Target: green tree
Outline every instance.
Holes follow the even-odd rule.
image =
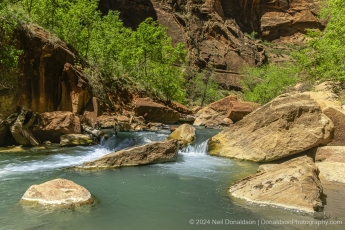
[[[272,64],[274,65],[266,65],[262,67],[258,68],[248,66],[242,69],[242,73],[241,73],[243,77],[242,81],[244,96],[246,100],[257,102],[263,104],[268,102],[282,93],[283,93],[286,88],[293,85],[297,83],[298,70],[295,66],[290,64],[282,65]]]
[[[22,52],[15,47],[15,41],[13,38],[13,31],[17,26],[17,22],[18,18],[15,13],[8,7],[15,1],[5,0],[0,3],[0,89],[13,89],[16,85],[17,76],[18,68],[17,69],[18,64],[18,60],[19,56]]]
[[[339,0],[322,0],[321,10],[320,14],[321,18],[328,21],[325,31],[321,32],[310,30],[308,34],[310,38],[307,48],[299,52],[294,54],[294,56],[302,71],[308,75],[312,80],[327,79],[338,80],[345,81],[345,5],[345,1]]]

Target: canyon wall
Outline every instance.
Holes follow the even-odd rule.
[[[131,1],[119,0],[101,0],[99,7],[104,14],[110,9],[120,11],[120,16],[125,25],[134,29],[148,16],[158,20],[161,25],[168,28],[168,33],[172,38],[174,45],[178,42],[183,42],[188,50],[190,65],[201,69],[211,65],[216,71],[218,83],[226,89],[240,89],[240,79],[239,72],[243,65],[259,66],[265,63],[267,59],[262,45],[250,38],[249,34],[256,31],[256,38],[276,42],[294,43],[298,44],[304,42],[304,36],[307,28],[316,28],[322,30],[324,25],[317,17],[319,9],[319,0],[313,0],[191,0],[135,0]]]

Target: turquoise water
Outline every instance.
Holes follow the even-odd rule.
[[[270,229],[324,229],[324,226],[292,225],[276,225],[272,224],[262,225],[263,220],[314,220],[309,216],[305,216],[286,210],[268,207],[245,205],[241,200],[234,200],[227,195],[228,187],[237,180],[256,171],[258,165],[253,163],[237,161],[223,158],[212,157],[206,154],[206,140],[219,131],[198,128],[197,132],[198,136],[196,143],[184,152],[180,152],[177,162],[137,167],[122,168],[113,170],[84,172],[80,171],[66,170],[66,167],[79,164],[85,161],[92,160],[115,150],[165,139],[169,133],[164,131],[158,132],[119,133],[118,137],[112,137],[101,146],[64,148],[54,146],[44,149],[28,149],[24,152],[0,154],[0,229],[23,229],[27,230],[40,229],[95,229],[99,230],[110,229],[130,230],[135,229],[145,230],[150,229]],[[95,205],[75,210],[70,210],[50,212],[21,207],[18,202],[27,189],[33,184],[39,184],[56,178],[63,178],[72,180],[88,189],[97,200]],[[247,224],[230,224],[230,221],[242,221],[247,221]],[[334,225],[331,229],[339,227]]]

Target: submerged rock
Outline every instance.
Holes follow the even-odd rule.
[[[319,211],[323,206],[321,199],[323,189],[320,181],[318,177],[319,170],[311,158],[306,156],[299,157],[278,165],[266,168],[265,170],[240,180],[230,187],[229,192],[233,197],[241,198],[253,203],[271,205],[310,213],[315,211]]]
[[[167,139],[170,140],[170,139],[174,139],[178,140],[179,144],[180,144],[180,148],[184,148],[196,140],[196,129],[192,126],[188,124],[184,124],[180,126],[169,135]]]
[[[93,199],[89,191],[83,187],[69,180],[59,178],[59,179],[52,180],[38,185],[32,185],[25,193],[19,202],[23,205],[41,205],[45,207],[52,208],[72,208],[87,204],[93,204]]]
[[[91,135],[79,134],[68,134],[60,136],[60,145],[63,146],[75,146],[86,145],[90,145],[95,144],[93,139],[89,136]]]
[[[174,139],[172,140],[167,140],[162,142],[158,142],[150,143],[145,145],[123,150],[108,154],[96,160],[83,163],[84,164],[74,167],[77,169],[106,169],[122,167],[143,165],[159,163],[167,162],[176,161],[178,153],[178,141]]]
[[[257,162],[266,162],[271,161],[302,152],[320,145],[325,145],[332,141],[332,136],[334,127],[332,121],[322,113],[320,106],[306,94],[286,94],[278,97],[245,117],[240,121],[211,138],[208,143],[210,154],[213,155],[254,161]]]

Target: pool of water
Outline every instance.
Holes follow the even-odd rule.
[[[324,225],[292,224],[263,224],[265,220],[283,220],[314,221],[313,217],[282,209],[262,206],[245,205],[241,200],[230,198],[227,193],[228,187],[237,180],[255,172],[258,165],[253,163],[209,156],[206,152],[206,142],[208,138],[216,134],[218,130],[209,130],[197,128],[197,141],[184,152],[179,152],[179,156],[176,162],[137,167],[131,167],[112,170],[96,171],[74,171],[65,168],[95,159],[113,151],[128,147],[165,139],[169,133],[165,131],[155,132],[137,132],[119,133],[117,137],[111,137],[101,145],[89,147],[77,147],[61,148],[55,145],[49,147],[25,149],[25,151],[0,154],[0,229],[23,229],[27,230],[40,229],[82,229],[89,230],[118,229],[122,230],[149,229],[279,229],[324,229]],[[97,200],[94,205],[75,210],[64,210],[51,212],[22,207],[19,203],[20,198],[31,185],[45,182],[57,178],[69,179],[87,188]],[[340,225],[333,225],[330,229],[342,229]]]

